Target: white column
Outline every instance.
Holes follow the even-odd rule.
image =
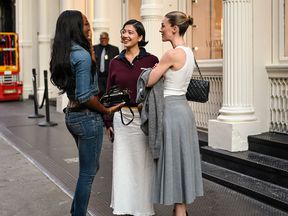
[[[48,72],[48,76],[50,75],[49,68],[49,64],[51,52],[50,45],[50,37],[48,29],[48,0],[42,0],[40,1],[39,2],[39,14],[38,18],[39,18],[38,26],[39,30],[38,39],[39,61],[39,82],[38,95],[40,100],[42,99],[44,91],[45,86],[44,85],[44,72],[42,71],[47,70]],[[50,82],[48,82],[49,84],[50,86]]]
[[[88,21],[93,11],[93,2],[90,0],[78,1],[80,0],[60,0],[60,11],[62,12],[66,10],[78,10],[82,12],[83,14],[87,16],[88,19]]]
[[[37,53],[37,43],[33,47],[34,40],[33,36],[36,35],[35,28],[36,23],[33,18],[36,14],[33,13],[33,4],[36,3],[32,0],[28,0],[24,2],[22,1],[16,1],[16,32],[18,33],[19,49],[20,71],[20,78],[23,82],[23,98],[28,98],[29,95],[33,95],[32,76],[32,68],[35,67],[36,69],[37,56],[32,54]],[[31,14],[31,16],[27,16],[27,14]],[[35,59],[36,56],[36,61]]]
[[[100,33],[104,31],[109,32],[109,28],[108,9],[108,2],[105,0],[94,0],[94,11],[93,28],[93,32],[94,40],[95,42],[99,40],[99,37]]]
[[[61,112],[62,112],[63,109],[67,106],[69,99],[68,99],[66,94],[62,94],[62,95],[57,96],[56,101],[56,111]],[[71,10],[75,9],[74,6],[74,1],[70,0],[61,0],[60,3],[60,8],[61,12],[65,11],[66,10]]]
[[[248,149],[247,136],[251,134],[255,134],[259,128],[259,123],[256,119],[253,104],[253,70],[252,29],[252,0],[223,0],[224,37],[223,76],[223,105],[219,112],[221,113],[216,120],[209,120],[209,146],[223,149],[231,151],[242,151]]]
[[[162,48],[162,43],[161,36],[159,32],[160,27],[163,16],[162,11],[163,4],[162,0],[142,0],[141,11],[141,16],[146,33],[146,42],[148,39],[149,43],[146,46],[147,51],[150,52],[155,55],[159,58],[161,57],[163,53]]]
[[[72,0],[60,0],[60,8],[61,12],[66,11],[64,10],[69,10],[74,9],[74,1]]]

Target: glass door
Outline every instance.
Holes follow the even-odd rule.
[[[194,22],[192,33],[192,44],[196,58],[199,59],[223,59],[223,29],[222,6],[222,0],[193,0],[191,6],[192,14]]]

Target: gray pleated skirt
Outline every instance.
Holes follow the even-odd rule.
[[[201,169],[201,164],[198,139],[194,116],[185,96],[165,96],[163,121],[164,129],[164,143],[161,149],[160,158],[155,161],[155,170],[153,190],[153,202],[166,205],[171,205],[177,203],[182,203],[189,204],[193,202],[197,196],[203,196],[203,185]]]

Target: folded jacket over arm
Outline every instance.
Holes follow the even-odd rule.
[[[164,102],[163,85],[164,79],[162,78],[152,87],[146,87],[149,77],[152,68],[145,68],[142,72],[138,79],[137,84],[137,92],[136,103],[142,103],[143,107],[141,111],[141,128],[144,133],[148,136],[148,140],[149,148],[151,149],[152,155],[154,159],[158,159],[163,143],[163,116]]]

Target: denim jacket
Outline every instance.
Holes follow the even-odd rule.
[[[92,96],[97,95],[98,95],[99,91],[98,84],[98,79],[97,74],[91,71],[92,69],[92,63],[91,56],[89,52],[79,45],[75,43],[73,43],[71,48],[70,59],[71,69],[74,76],[75,84],[75,89],[69,90],[67,92],[67,97],[71,100],[75,100],[79,102],[80,103],[84,103],[88,101]]]

